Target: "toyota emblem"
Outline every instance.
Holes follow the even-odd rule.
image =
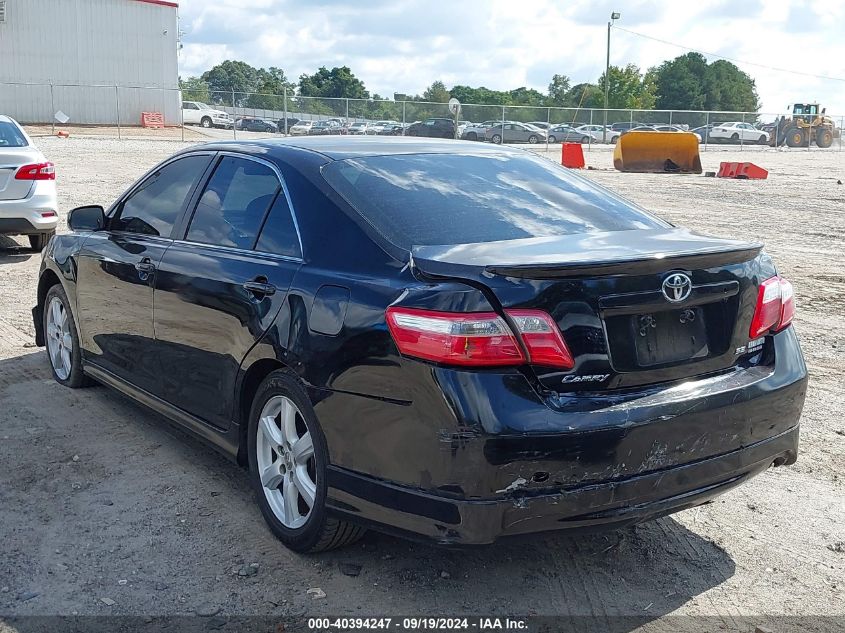
[[[692,290],[692,283],[690,277],[683,273],[673,273],[664,280],[662,286],[662,293],[669,302],[676,303],[682,302],[688,298]]]

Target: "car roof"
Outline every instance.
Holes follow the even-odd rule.
[[[413,137],[345,136],[313,136],[309,137],[214,142],[193,147],[186,151],[201,149],[223,151],[239,151],[252,154],[276,155],[281,158],[282,154],[290,156],[290,150],[317,153],[331,160],[341,160],[358,157],[412,154],[494,155],[500,155],[525,151],[515,148],[504,148],[500,146],[490,146],[470,141]]]

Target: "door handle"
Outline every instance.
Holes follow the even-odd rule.
[[[135,268],[139,273],[139,275],[146,275],[150,274],[154,272],[156,268],[152,263],[150,259],[145,257],[139,262],[135,264]]]
[[[252,281],[248,281],[243,284],[243,287],[249,292],[258,298],[273,295],[276,291],[275,285],[268,283],[266,278],[259,278]]]

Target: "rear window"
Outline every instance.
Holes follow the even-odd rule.
[[[367,157],[336,161],[325,166],[322,171],[328,183],[389,241],[408,251],[414,246],[462,244],[583,233],[595,231],[617,231],[668,226],[653,216],[548,160],[525,153],[480,155],[422,154]]]
[[[28,146],[28,142],[17,125],[7,121],[0,121],[0,147],[24,147]]]

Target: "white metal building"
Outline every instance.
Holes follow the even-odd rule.
[[[27,123],[49,123],[58,110],[70,117],[69,123],[138,125],[143,111],[162,112],[168,124],[179,124],[181,103],[178,88],[178,5],[170,0],[0,0],[0,112]]]

